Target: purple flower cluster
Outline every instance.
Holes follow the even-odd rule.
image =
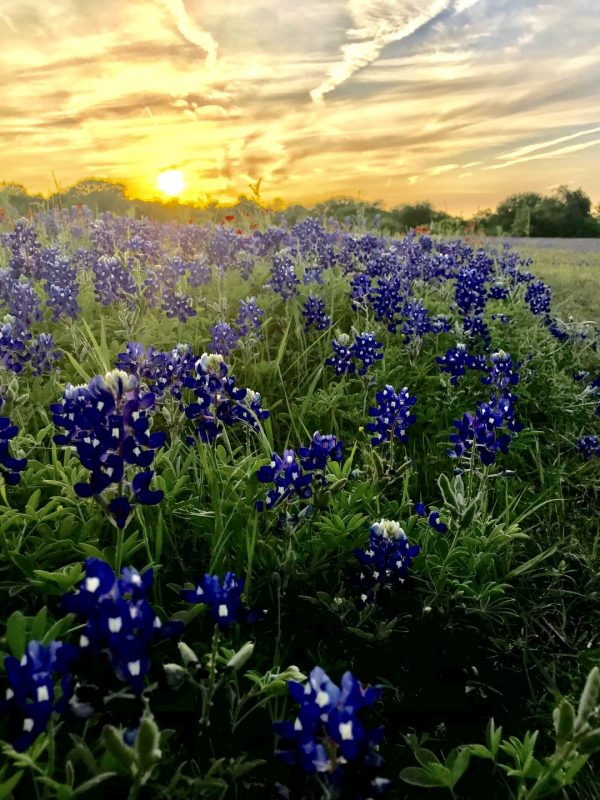
[[[551,308],[551,304],[552,292],[549,286],[538,280],[528,284],[525,296],[525,302],[528,303],[533,314],[537,316],[542,315],[549,315]]]
[[[261,611],[247,607],[243,604],[242,597],[244,586],[244,578],[238,578],[234,572],[227,572],[222,583],[216,575],[205,574],[200,582],[191,589],[182,590],[181,595],[186,601],[195,604],[206,604],[216,624],[222,629],[226,629],[233,624],[244,622],[252,623],[258,620],[262,615]]]
[[[398,392],[390,385],[386,385],[384,389],[376,394],[377,407],[369,407],[369,415],[375,419],[366,425],[366,430],[373,434],[371,444],[376,446],[396,438],[404,445],[408,442],[406,430],[416,422],[416,416],[410,412],[417,399],[409,395],[407,386],[403,388]]]
[[[114,370],[103,376],[96,376],[85,386],[67,386],[61,402],[51,406],[54,424],[65,429],[65,433],[55,436],[56,444],[75,447],[82,465],[91,473],[88,482],[75,483],[74,490],[81,498],[96,497],[118,527],[123,528],[127,523],[135,504],[150,505],[160,503],[163,498],[163,491],[153,491],[150,487],[154,472],[148,469],[153,463],[155,451],[164,445],[166,437],[164,432],[150,433],[151,411],[155,403],[154,393],[140,394],[138,378],[119,370]],[[116,494],[109,501],[105,496],[110,487],[116,487]]]
[[[577,448],[581,455],[587,460],[591,459],[593,455],[600,458],[600,437],[593,435],[586,435],[576,440]]]
[[[315,330],[320,331],[325,330],[331,326],[331,317],[325,313],[325,303],[323,299],[313,295],[309,295],[302,308],[302,314],[305,319],[304,330],[309,331],[313,326]]]
[[[94,281],[94,289],[97,302],[107,306],[119,302],[124,302],[131,307],[134,303],[137,287],[133,276],[130,271],[125,268],[120,258],[116,256],[102,255],[93,263]]]
[[[464,413],[462,420],[455,420],[454,424],[458,432],[450,435],[450,441],[454,448],[448,449],[448,455],[454,458],[468,455],[474,451],[479,457],[483,465],[493,465],[498,452],[507,453],[512,439],[512,434],[521,430],[524,426],[515,420],[514,407],[517,398],[508,392],[497,398],[492,394],[489,402],[478,402],[476,414]]]
[[[10,655],[5,657],[4,664],[9,686],[5,694],[4,700],[0,700],[0,713],[5,709],[19,719],[19,729],[13,741],[14,748],[18,751],[24,751],[31,745],[38,735],[46,730],[53,712],[60,714],[64,712],[73,694],[74,682],[69,670],[72,663],[78,656],[79,650],[74,646],[57,641],[51,641],[47,646],[36,640],[29,642],[22,658],[18,659]],[[57,691],[56,682],[60,681],[60,687]]]
[[[359,716],[362,709],[372,706],[380,697],[381,689],[361,685],[351,672],[344,673],[339,688],[318,665],[310,673],[308,682],[304,685],[294,681],[287,682],[291,697],[300,706],[294,722],[282,721],[274,723],[275,732],[291,746],[276,751],[277,757],[289,765],[297,766],[309,774],[320,774],[346,792],[357,787],[344,786],[344,774],[348,764],[362,762],[372,768],[380,767],[382,760],[377,751],[379,743],[383,737],[383,728],[367,729]],[[389,783],[383,779],[375,777],[371,782],[369,794],[381,792]]]
[[[322,435],[317,431],[313,436],[310,446],[298,448],[298,456],[293,449],[284,450],[282,457],[273,452],[270,464],[262,467],[257,471],[258,480],[263,484],[273,483],[275,487],[268,490],[265,501],[259,500],[256,504],[259,511],[272,508],[295,496],[305,500],[312,495],[311,484],[315,476],[319,476],[325,482],[323,474],[329,460],[338,462],[342,460],[342,442],[332,435]]]
[[[444,356],[439,356],[435,359],[439,365],[441,370],[451,376],[450,383],[456,385],[460,377],[466,374],[467,369],[476,370],[483,370],[487,369],[485,357],[480,355],[469,355],[466,345],[462,343],[458,343],[455,348],[448,349]]]
[[[188,374],[184,380],[184,386],[193,390],[196,400],[185,407],[185,415],[196,424],[196,436],[203,442],[212,442],[217,437],[221,425],[232,426],[243,422],[254,430],[259,431],[260,422],[267,418],[269,414],[268,410],[261,408],[261,395],[249,389],[236,386],[235,376],[230,376],[227,365],[221,355],[204,353],[195,363],[193,373]]]
[[[290,254],[283,252],[279,252],[273,258],[271,269],[271,277],[268,285],[285,301],[299,294],[298,287],[300,282],[296,274],[294,262]]]
[[[417,545],[410,545],[405,533],[397,521],[383,519],[371,525],[368,549],[359,548],[355,549],[355,555],[362,568],[357,581],[360,588],[360,604],[365,605],[374,602],[376,593],[385,587],[392,590],[400,587],[404,584],[413,559],[419,554],[421,548]]]
[[[326,359],[326,364],[333,367],[338,375],[343,374],[351,374],[356,372],[363,377],[369,368],[378,360],[383,359],[382,343],[378,342],[374,332],[365,332],[356,336],[354,341],[350,346],[350,337],[346,334],[342,334],[332,341],[333,356]]]
[[[516,371],[518,365],[514,365],[510,354],[501,349],[490,356],[492,366],[488,374],[481,379],[483,384],[488,385],[492,385],[496,390],[503,391],[509,389],[510,386],[516,386],[519,382],[519,375]]]
[[[422,517],[427,517],[428,525],[439,533],[447,533],[448,527],[445,523],[441,521],[441,513],[433,508],[428,514],[425,504],[420,502],[415,504],[415,512]]]
[[[150,568],[143,575],[133,568],[123,568],[119,579],[108,564],[98,558],[88,558],[85,563],[86,576],[75,592],[63,596],[62,604],[65,611],[76,614],[85,625],[79,637],[79,648],[90,655],[106,652],[117,677],[128,684],[135,692],[140,693],[151,664],[149,648],[154,640],[178,635],[183,625],[179,622],[170,622],[163,624],[148,601],[148,594],[153,582],[153,572]]]
[[[18,459],[13,457],[10,452],[11,443],[18,432],[18,426],[14,425],[8,417],[0,416],[0,476],[7,485],[16,485],[20,478],[20,473],[27,467],[27,459]]]
[[[227,322],[219,321],[210,327],[211,340],[209,344],[209,348],[211,352],[226,356],[230,355],[232,351],[236,348],[240,337],[238,332]]]

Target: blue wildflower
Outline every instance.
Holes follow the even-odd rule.
[[[339,786],[344,778],[345,764],[363,761],[370,766],[379,766],[381,759],[377,754],[378,745],[383,736],[383,729],[366,729],[359,715],[363,709],[372,706],[381,695],[380,688],[362,686],[350,671],[343,674],[339,688],[318,665],[310,673],[308,681],[305,685],[292,681],[287,682],[290,694],[299,707],[295,722],[282,721],[274,723],[275,732],[292,747],[278,750],[275,755],[287,764],[298,766],[308,774],[322,774]]]
[[[74,613],[86,624],[79,638],[79,646],[82,651],[92,654],[105,651],[118,678],[126,682],[138,693],[142,691],[145,677],[151,666],[150,645],[156,638],[168,638],[178,635],[183,623],[169,622],[163,624],[150,605],[147,596],[153,581],[153,573],[151,569],[142,574],[131,568],[124,568],[119,579],[107,563],[97,558],[88,558],[85,563],[86,576],[75,592],[63,595],[62,606],[68,612]]]
[[[10,445],[12,440],[18,433],[18,426],[14,425],[8,417],[0,416],[0,475],[6,484],[11,485],[16,485],[20,478],[20,473],[24,470],[27,465],[27,459],[18,459],[13,457],[10,452]]]
[[[377,406],[369,408],[369,415],[375,419],[365,426],[367,431],[374,434],[370,442],[376,446],[395,438],[405,445],[408,441],[406,430],[416,422],[416,416],[410,412],[412,407],[416,402],[416,398],[409,395],[407,386],[403,388],[398,392],[390,385],[386,385],[384,389],[376,394]]]
[[[376,592],[385,587],[392,589],[400,587],[404,584],[412,561],[420,551],[420,547],[416,545],[410,545],[405,533],[397,521],[383,519],[371,525],[370,532],[369,545],[367,549],[359,548],[355,549],[355,555],[361,566],[361,571],[357,581],[361,590],[360,601],[362,605],[373,602]]]
[[[583,457],[587,460],[591,459],[593,456],[600,457],[600,437],[593,435],[586,435],[576,440],[576,443],[578,450]]]
[[[245,582],[243,578],[238,578],[234,572],[227,572],[222,583],[216,575],[205,574],[201,582],[195,585],[193,589],[182,590],[181,595],[186,601],[195,604],[207,604],[215,622],[220,628],[225,629],[234,623],[253,622],[260,618],[262,612],[245,606],[242,600],[242,595]]]
[[[24,655],[20,660],[12,656],[6,656],[4,663],[9,685],[6,691],[4,701],[0,702],[0,710],[4,707],[10,711],[18,713],[21,720],[21,730],[12,743],[17,751],[25,751],[41,732],[46,730],[53,712],[60,714],[64,711],[73,693],[74,683],[69,671],[71,663],[77,658],[79,651],[75,646],[57,641],[53,641],[46,645],[34,640],[29,642]],[[60,682],[60,689],[56,687],[57,678]]]

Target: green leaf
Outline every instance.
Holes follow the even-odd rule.
[[[554,724],[556,735],[556,744],[560,747],[570,740],[573,735],[575,719],[575,711],[571,703],[566,698],[561,701],[558,707],[554,709],[553,716]]]
[[[118,773],[112,772],[105,772],[95,776],[81,784],[73,791],[73,795],[76,796],[80,795],[95,787],[106,780],[115,776]]]
[[[448,785],[444,782],[440,782],[439,779],[429,772],[419,767],[409,767],[402,770],[399,776],[403,781],[412,785],[427,788],[442,788]]]
[[[598,701],[598,697],[600,690],[600,670],[595,666],[590,672],[580,698],[577,715],[574,725],[575,732],[579,731],[580,728],[587,723],[589,718],[594,711]]]
[[[556,553],[558,548],[558,544],[556,544],[525,562],[509,572],[506,576],[507,579],[517,577],[531,571],[542,562]]]
[[[477,744],[473,744],[468,746],[471,754],[477,757],[487,759],[494,760],[494,756],[488,748],[483,745]]]
[[[24,773],[23,771],[19,771],[6,781],[3,781],[0,785],[0,800],[5,800],[5,798],[10,798],[13,792],[13,791],[20,781]]]
[[[27,621],[24,615],[19,611],[14,611],[7,620],[6,637],[12,654],[16,659],[21,659],[25,652],[27,635]]]
[[[149,716],[145,716],[141,719],[135,743],[135,750],[141,774],[148,775],[154,766],[161,759],[160,742],[160,731],[153,718]]]
[[[34,619],[31,628],[31,638],[34,640],[41,640],[45,633],[47,624],[47,607],[45,606],[39,610]]]
[[[432,764],[436,764],[441,765],[441,763],[436,755],[431,751],[425,748],[418,747],[414,749],[414,753],[415,757],[421,766],[428,768]]]
[[[111,725],[107,725],[103,728],[101,736],[107,751],[116,759],[118,763],[129,768],[137,762],[136,755],[133,749],[126,744],[123,740],[121,732]]]
[[[594,753],[600,751],[600,729],[596,729],[585,735],[580,741],[577,746],[579,753],[583,755],[589,755]]]
[[[454,780],[454,784],[460,779],[467,769],[470,761],[471,753],[468,747],[453,750],[448,756],[446,760],[446,767],[450,769]]]

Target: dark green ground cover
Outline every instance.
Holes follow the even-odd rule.
[[[198,356],[207,350],[211,324],[235,319],[239,300],[254,295],[264,312],[259,333],[246,337],[226,360],[239,385],[259,391],[270,415],[257,434],[242,427],[225,429],[212,444],[187,444],[188,423],[172,398],[156,406],[153,430],[165,430],[168,440],[154,460],[155,486],[165,491],[161,505],[136,509],[124,532],[121,563],[155,571],[152,604],[163,619],[178,614],[187,623],[182,637],[199,661],[190,663],[171,640],[157,645],[141,698],[114,675],[104,655],[85,662],[84,694],[95,710],[86,722],[67,715],[20,756],[6,744],[0,771],[0,797],[201,797],[277,797],[315,797],[355,796],[347,786],[339,796],[322,774],[320,781],[275,760],[272,721],[295,718],[285,681],[320,664],[336,683],[347,669],[363,683],[383,686],[383,698],[366,713],[372,724],[385,726],[380,774],[392,781],[387,797],[443,796],[447,790],[410,787],[398,774],[430,759],[419,746],[424,744],[443,761],[454,748],[485,743],[489,719],[523,744],[527,731],[539,730],[536,754],[542,767],[555,748],[552,711],[563,696],[577,702],[588,672],[600,662],[598,634],[600,459],[582,460],[575,440],[600,431],[593,398],[572,377],[577,369],[600,373],[596,326],[600,278],[599,255],[535,250],[530,270],[554,288],[553,314],[564,321],[571,313],[586,326],[570,325],[566,341],[558,340],[524,302],[523,284],[486,308],[493,350],[504,349],[520,367],[516,414],[524,427],[491,467],[467,460],[459,477],[446,449],[454,421],[489,394],[474,371],[452,386],[435,361],[462,338],[462,331],[404,339],[349,303],[349,278],[339,264],[323,272],[323,285],[298,285],[299,296],[285,301],[266,286],[273,255],[258,256],[247,280],[231,265],[213,259],[210,282],[195,290],[184,277],[178,287],[191,296],[197,315],[182,323],[149,306],[138,289],[134,302],[95,303],[91,270],[80,269],[80,317],[35,323],[31,332],[51,331],[62,354],[59,367],[40,377],[3,370],[6,404],[2,409],[21,429],[11,448],[29,460],[18,486],[3,486],[0,513],[0,647],[20,657],[29,638],[77,642],[78,621],[64,615],[59,598],[79,585],[86,556],[101,556],[114,566],[120,534],[97,502],[77,497],[72,486],[87,475],[73,451],[55,444],[49,404],[59,401],[66,383],[81,383],[112,369],[128,340],[167,351],[186,341]],[[259,512],[254,503],[266,494],[255,473],[276,452],[307,445],[316,429],[344,442],[344,462],[329,466],[328,485],[306,502],[291,502],[283,524],[278,510]],[[403,588],[379,595],[374,606],[357,608],[355,547],[366,547],[372,522],[395,519],[420,550]],[[246,578],[245,602],[268,610],[261,623],[238,625],[219,635],[203,606],[188,607],[179,597],[181,587],[208,572],[222,575],[229,569]],[[503,753],[515,776],[476,754],[452,792],[456,798],[534,798],[537,774],[530,763],[517,766]],[[386,383],[417,397],[407,443],[373,447],[365,429],[376,394]],[[337,376],[326,364],[336,332],[348,332],[374,330],[385,354],[365,376]],[[161,729],[160,755],[150,746],[143,767],[110,741],[110,731],[136,728],[142,715]],[[414,279],[410,289],[432,314],[448,312],[457,324],[453,282]],[[78,247],[90,248],[89,228],[60,227],[53,233],[41,219],[38,234],[43,247],[57,243],[70,258]],[[334,327],[305,333],[301,307],[310,292],[323,298]],[[589,800],[599,796],[591,760],[561,796]],[[145,270],[134,250],[116,241],[114,250],[141,286]],[[418,501],[440,511],[449,531],[437,534],[414,510]],[[238,671],[226,666],[230,657],[250,640],[254,652]],[[13,723],[6,714],[0,722],[0,738],[10,742]],[[163,238],[162,260],[177,253],[177,239]],[[294,260],[300,278],[315,255],[306,252]],[[43,300],[43,282],[32,282]]]

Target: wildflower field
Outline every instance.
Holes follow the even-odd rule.
[[[426,798],[537,800],[549,796],[594,800],[600,794],[596,751],[600,750],[600,528],[600,327],[593,321],[600,276],[581,287],[582,313],[573,294],[555,297],[530,258],[507,246],[437,240],[425,234],[393,238],[310,218],[291,226],[230,214],[211,225],[167,224],[72,209],[2,222],[0,257],[0,651],[0,798]]]

